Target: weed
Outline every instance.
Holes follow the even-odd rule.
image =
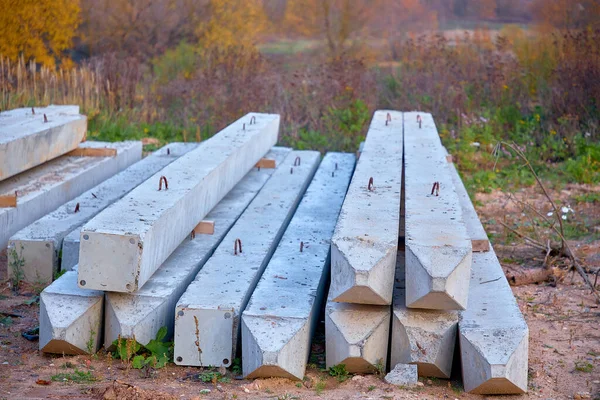
[[[345,381],[349,378],[349,374],[346,368],[345,364],[339,364],[334,366],[330,367],[328,371],[330,376],[335,377],[340,383]]]
[[[370,385],[367,389],[368,391],[372,391],[376,389],[376,386],[372,385]]]
[[[315,385],[315,391],[317,395],[321,395],[326,386],[326,382],[321,378],[320,379]]]
[[[25,275],[23,269],[25,264],[25,260],[22,254],[24,249],[22,245],[20,249],[20,253],[18,253],[14,246],[9,249],[9,269],[11,272],[11,276],[10,281],[14,292],[18,294],[20,287],[20,282],[24,279]]]
[[[589,373],[591,373],[593,370],[593,366],[591,363],[584,361],[576,361],[575,364],[575,370],[582,372]]]
[[[296,387],[301,388],[302,387],[302,383],[298,382],[295,384]]]
[[[377,371],[377,375],[381,378],[383,378],[386,374],[385,375],[386,370],[385,365],[383,362],[383,358],[380,358],[375,365],[376,371]]]
[[[0,313],[0,325],[2,325],[6,327],[11,326],[13,323],[13,321],[11,317]]]
[[[268,394],[270,394],[274,392],[269,388],[267,388],[263,391]]]
[[[97,381],[93,374],[89,371],[86,372],[75,369],[75,371],[71,373],[61,373],[51,376],[51,381],[66,382],[83,383],[87,383]]]
[[[460,395],[463,391],[462,386],[461,388],[460,384],[453,384],[451,387],[453,392],[457,395]]]
[[[91,329],[90,330],[90,335],[89,339],[86,343],[86,349],[89,355],[95,353],[95,338],[96,332],[93,328]]]
[[[209,370],[210,371],[205,371],[199,374],[198,377],[199,380],[206,383],[211,383],[215,384],[218,382],[223,383],[227,383],[231,382],[231,379],[222,375],[221,373],[217,371]]]
[[[600,192],[590,192],[584,194],[578,195],[574,197],[574,200],[579,203],[583,202],[584,203],[600,203]]]
[[[233,374],[238,375],[242,374],[242,366],[241,359],[239,358],[235,358],[232,363],[232,365],[231,369]]]
[[[40,297],[41,296],[37,295],[26,301],[25,300],[23,304],[29,306],[39,303]]]
[[[173,343],[164,341],[167,334],[167,328],[162,326],[157,333],[156,338],[152,340],[144,346],[139,343],[133,338],[119,338],[112,343],[116,350],[114,354],[115,357],[124,361],[135,369],[153,368],[158,369],[163,368],[167,363],[172,361],[173,349]]]

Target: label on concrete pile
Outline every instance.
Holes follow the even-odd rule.
[[[145,158],[58,208],[15,234],[10,239],[10,245],[22,252],[23,263],[22,267],[26,281],[33,282],[37,279],[50,282],[59,268],[59,253],[64,237],[73,230],[81,226],[111,204],[115,202],[155,173],[198,145],[194,143],[172,143]]]
[[[115,143],[93,142],[81,143],[80,148],[108,148],[117,150],[117,155],[113,157],[94,157],[62,156],[4,181],[0,182],[0,196],[17,193],[17,207],[0,208],[0,248],[6,248],[9,238],[17,232],[72,199],[78,196],[141,159],[142,151],[142,143],[129,141]],[[35,283],[37,277],[31,277]],[[21,253],[18,247],[15,252]]]
[[[405,156],[404,161],[405,191],[406,289],[406,305],[410,308],[420,308],[441,310],[464,309],[467,303],[472,253],[472,246],[462,216],[462,211],[450,172],[449,165],[431,114],[413,112],[404,114],[404,134]]]
[[[246,378],[271,377],[284,377],[296,380],[303,380],[310,349],[310,345],[325,293],[329,269],[330,241],[354,169],[355,159],[354,154],[328,153],[324,158],[254,292],[242,317],[242,359],[243,373]]]
[[[84,139],[87,132],[87,118],[83,115],[79,115],[79,106],[50,106],[43,108],[23,108],[0,113],[0,181],[16,175],[60,156],[77,148]]]
[[[90,221],[82,228],[79,267],[79,283],[81,287],[119,292],[134,292],[140,289],[158,268],[218,202],[240,181],[271,148],[277,140],[280,119],[278,115],[253,113],[245,116],[206,141],[198,148],[188,153],[169,165]]]
[[[131,294],[110,292],[106,294],[105,327],[104,345],[108,349],[117,338],[132,338],[144,345],[154,338],[161,327],[168,327],[167,338],[172,336],[175,317],[175,305],[192,280],[210,257],[232,226],[275,171],[274,169],[254,168],[211,210],[206,219],[214,222],[214,234],[198,234],[185,240],[139,291]],[[287,148],[273,148],[266,156],[279,165],[292,150]]]
[[[330,294],[332,301],[341,302],[382,305],[391,305],[398,239],[403,146],[402,131],[402,113],[391,111],[377,111],[373,117],[359,161],[342,208],[332,241],[331,258],[331,282]]]
[[[289,155],[245,211],[185,292],[177,304],[175,322],[175,344],[174,355],[175,363],[179,365],[208,366],[230,366],[236,354],[240,327],[239,321],[248,301],[315,172],[320,160],[320,153],[309,151],[294,151]]]

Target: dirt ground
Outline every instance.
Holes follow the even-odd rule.
[[[155,371],[134,370],[102,352],[94,356],[50,356],[39,353],[37,341],[31,342],[22,337],[21,333],[38,325],[39,306],[35,303],[28,305],[39,288],[26,287],[16,296],[4,279],[0,296],[0,399],[287,399],[481,399],[486,397],[464,393],[459,374],[448,381],[421,379],[420,386],[414,389],[405,389],[386,384],[379,376],[354,376],[341,383],[321,370],[324,358],[322,327],[313,345],[310,367],[304,382],[294,382],[283,379],[272,379],[248,381],[239,379],[229,370],[223,382],[205,383],[197,378],[203,369],[169,366]],[[593,296],[577,274],[568,274],[566,269],[556,268],[557,282],[513,287],[513,292],[530,328],[529,357],[529,393],[522,396],[489,396],[498,399],[600,399],[600,309]],[[545,257],[544,253],[523,244],[523,240],[513,236],[495,221],[507,215],[522,222],[528,218],[501,193],[477,195],[478,212],[492,238],[501,263],[507,268],[533,268],[541,265]],[[600,268],[600,202],[576,202],[584,193],[598,193],[600,187],[568,186],[556,194],[563,204],[569,204],[575,211],[568,221],[586,234],[571,243],[582,263],[592,273]],[[77,383],[60,381],[58,374],[76,371],[88,373],[93,380]],[[542,197],[532,189],[519,194],[535,201],[546,212]],[[6,277],[6,260],[0,260],[0,278]],[[9,320],[6,314],[14,314]]]

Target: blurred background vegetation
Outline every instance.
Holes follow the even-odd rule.
[[[90,139],[113,140],[152,138],[149,147],[172,141],[202,141],[249,111],[281,113],[282,117],[282,144],[304,149],[355,151],[364,137],[373,110],[380,108],[433,112],[443,141],[456,160],[470,190],[487,191],[500,187],[534,184],[531,177],[516,161],[505,158],[496,166],[490,151],[498,140],[512,141],[522,148],[541,175],[557,185],[572,182],[596,184],[600,181],[600,0],[211,0],[0,0],[0,109],[51,104],[79,104],[89,117]]]

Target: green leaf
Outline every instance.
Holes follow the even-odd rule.
[[[142,369],[146,364],[144,356],[140,355],[138,355],[134,357],[132,361],[132,367],[135,369]]]
[[[166,336],[168,331],[166,326],[164,326],[160,328],[156,335],[156,340],[161,342],[164,340]]]

